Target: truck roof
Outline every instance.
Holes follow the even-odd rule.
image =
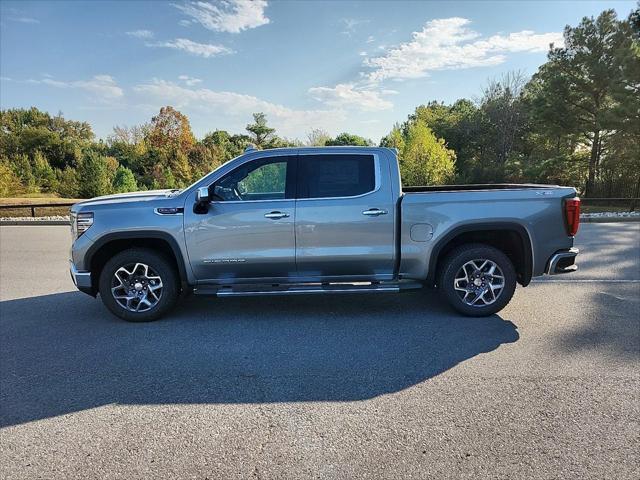
[[[257,149],[251,145],[245,149],[244,153],[265,152],[283,153],[304,152],[322,152],[331,150],[340,151],[338,150],[346,151],[374,151],[387,150],[397,155],[397,150],[392,148],[372,146],[317,146],[295,147],[285,147],[262,150]]]

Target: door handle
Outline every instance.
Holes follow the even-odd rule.
[[[371,208],[373,209],[366,210],[362,212],[363,215],[370,216],[377,216],[384,215],[388,213],[386,210],[382,210],[377,208]]]
[[[287,213],[277,211],[273,211],[269,213],[267,213],[263,216],[266,218],[273,219],[278,219],[285,218],[289,217],[289,214]]]

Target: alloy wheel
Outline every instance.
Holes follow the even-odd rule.
[[[141,263],[132,263],[123,266],[117,269],[112,278],[111,289],[112,296],[121,307],[132,312],[144,312],[150,310],[156,306],[162,297],[163,284],[161,278],[155,270],[147,264]]]
[[[487,259],[476,259],[466,262],[458,271],[454,279],[454,289],[458,294],[461,300],[466,304],[473,307],[482,307],[493,304],[500,296],[505,286],[505,280],[503,272],[500,268],[494,261]]]

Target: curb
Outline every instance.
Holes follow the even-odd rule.
[[[581,223],[622,223],[627,222],[631,223],[636,222],[640,222],[640,216],[636,216],[632,217],[581,217],[580,220]]]

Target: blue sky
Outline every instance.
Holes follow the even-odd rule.
[[[133,125],[148,121],[163,105],[172,105],[189,116],[196,137],[219,128],[239,134],[251,119],[251,112],[263,111],[281,136],[304,139],[311,128],[321,128],[333,135],[346,130],[378,141],[398,121],[403,121],[416,106],[431,100],[451,102],[460,97],[476,98],[487,80],[517,69],[531,76],[544,61],[549,42],[560,42],[565,24],[576,25],[583,16],[595,15],[611,7],[624,17],[636,6],[635,2],[540,1],[458,2],[245,1],[187,2],[176,0],[171,2],[147,1],[74,1],[0,2],[0,104],[2,108],[35,106],[53,113],[60,111],[68,118],[89,121],[98,137],[105,138],[114,125]]]

